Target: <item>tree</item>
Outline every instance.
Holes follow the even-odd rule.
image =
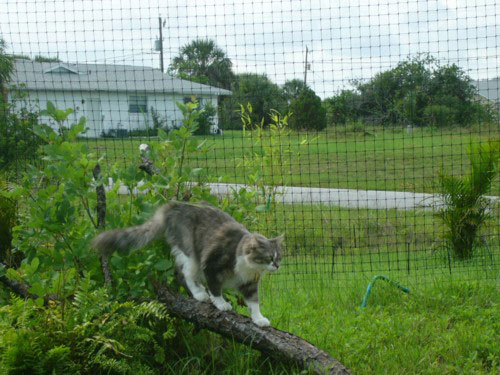
[[[399,63],[396,67],[379,73],[367,82],[354,82],[355,91],[343,92],[338,96],[326,100],[330,121],[341,123],[352,117],[376,124],[392,124],[420,126],[432,125],[436,126],[465,125],[478,121],[492,121],[494,116],[489,108],[475,99],[475,89],[470,78],[461,68],[454,64],[441,66],[435,58],[427,55],[419,55]],[[348,98],[353,99],[352,106],[348,106]]]
[[[439,67],[433,72],[433,77],[428,89],[428,93],[429,97],[433,98],[432,102],[433,106],[438,105],[450,113],[450,115],[437,123],[436,125],[446,125],[451,124],[466,125],[473,122],[479,117],[481,117],[481,112],[486,111],[487,108],[475,104],[475,88],[472,84],[472,80],[461,68],[454,64]]]
[[[49,57],[40,55],[36,55],[38,56],[35,56],[34,61],[39,62],[61,62],[61,60],[57,57]]]
[[[289,110],[292,114],[289,123],[292,128],[299,130],[323,130],[326,126],[326,110],[322,105],[321,98],[317,96],[313,90],[309,88],[305,88],[298,97],[291,102]]]
[[[288,103],[291,103],[292,100],[298,97],[303,90],[308,87],[307,86],[302,79],[293,79],[285,82],[282,87],[284,96]]]
[[[192,81],[226,89],[230,89],[234,78],[234,74],[232,70],[232,63],[223,50],[217,46],[213,40],[209,40],[197,39],[186,45],[180,49],[180,54],[174,58],[168,68],[168,72],[183,79],[187,79]]]
[[[429,87],[432,76],[431,65],[436,62],[433,58],[423,55],[419,55],[415,57],[399,63],[395,68],[377,74],[369,82],[363,83],[357,82],[355,85],[362,98],[362,103],[361,107],[362,115],[365,119],[378,124],[384,124],[411,123],[415,125],[421,125],[422,112],[429,99],[426,90]]]
[[[351,121],[356,121],[360,117],[361,99],[360,94],[352,90],[342,90],[340,94],[324,100],[324,105],[326,109],[327,121],[327,125],[338,124],[345,124]]]
[[[225,129],[236,128],[241,128],[241,123],[236,111],[240,109],[240,104],[246,105],[249,102],[252,108],[251,118],[253,124],[258,124],[264,119],[266,123],[271,123],[269,115],[272,109],[279,111],[281,113],[285,112],[287,105],[282,89],[276,84],[271,81],[265,74],[244,73],[236,76],[235,82],[233,86],[233,95],[225,101],[221,117]]]
[[[5,53],[6,45],[5,41],[0,37],[0,89],[1,93],[0,102],[0,116],[5,115],[8,99],[7,94],[7,83],[13,70],[13,63],[12,58]]]

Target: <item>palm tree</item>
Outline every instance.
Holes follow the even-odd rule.
[[[230,89],[234,78],[234,74],[232,70],[232,63],[223,50],[217,46],[213,40],[209,40],[197,39],[180,48],[180,54],[174,58],[168,69],[168,72],[178,77],[221,88]]]

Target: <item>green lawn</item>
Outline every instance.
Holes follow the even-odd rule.
[[[284,176],[284,181],[291,186],[303,186],[423,192],[436,192],[435,182],[441,171],[458,175],[467,172],[469,165],[467,150],[470,143],[500,137],[500,129],[493,125],[480,130],[457,128],[443,130],[429,129],[416,129],[410,134],[403,129],[385,128],[370,128],[360,130],[352,127],[332,129],[315,134],[293,133],[280,141],[282,145],[291,149],[290,162],[288,168],[279,168],[273,172],[274,176],[264,175],[265,182],[270,183],[278,176]],[[210,149],[208,153],[191,156],[189,162],[192,167],[204,167],[212,179],[223,176],[225,182],[244,183],[248,171],[241,166],[242,156],[261,151],[256,144],[255,133],[248,132],[244,138],[242,131],[226,131],[223,136],[205,138]],[[101,156],[105,156],[105,167],[116,163],[121,164],[138,163],[138,145],[144,142],[154,143],[154,139],[115,139],[85,140]],[[500,195],[500,176],[495,182],[492,188],[492,195]],[[306,135],[310,141],[305,144],[300,144]]]
[[[500,350],[498,334],[500,327],[500,314],[497,283],[491,282],[435,281],[429,276],[421,286],[412,289],[408,295],[382,281],[375,285],[366,308],[361,310],[360,304],[368,282],[359,281],[317,282],[313,280],[295,284],[294,288],[281,289],[272,286],[272,281],[263,288],[263,312],[273,320],[276,327],[290,331],[305,338],[325,350],[357,374],[494,374],[499,372]]]
[[[360,305],[371,275],[353,273],[344,278],[330,279],[312,275],[299,277],[285,282],[286,276],[278,274],[266,278],[262,283],[260,296],[262,312],[271,320],[273,327],[293,333],[307,340],[327,352],[357,374],[497,374],[500,369],[500,349],[498,333],[500,329],[500,312],[498,288],[498,279],[463,280],[458,273],[456,278],[435,274],[420,275],[417,282],[411,282],[409,278],[392,273],[392,278],[410,287],[410,295],[380,280],[373,288],[366,308],[362,309]],[[172,374],[305,374],[297,370],[272,361],[257,352],[207,332],[197,333],[192,326],[186,325],[185,330],[178,339],[181,343],[172,354],[180,356],[172,367]],[[470,264],[464,274],[481,274],[481,267]],[[246,308],[238,307],[240,313],[247,314]]]
[[[483,241],[472,260],[458,262],[443,246],[443,225],[430,211],[360,210],[314,205],[278,206],[273,211],[261,214],[254,223],[244,223],[251,229],[270,235],[286,233],[286,245],[284,262],[278,274],[267,276],[261,286],[262,310],[274,326],[301,336],[327,352],[358,374],[498,374],[500,370],[500,314],[499,301],[500,249],[500,217],[498,207],[494,207],[493,218],[481,231]],[[482,131],[416,129],[410,134],[403,130],[370,128],[367,132],[350,129],[329,130],[312,137],[308,144],[300,144],[305,134],[295,133],[281,141],[292,148],[291,164],[287,173],[288,185],[426,192],[436,192],[435,181],[441,171],[458,175],[468,172],[467,148],[470,143],[500,137],[500,129],[491,127]],[[282,374],[298,372],[268,359],[245,347],[185,324],[172,351],[171,373],[184,374]],[[190,158],[189,165],[207,168],[209,176],[224,176],[224,182],[245,182],[246,170],[240,166],[241,157],[256,151],[252,137],[243,138],[242,132],[232,131],[221,137],[205,137],[211,150],[205,155]],[[105,160],[104,169],[116,162],[120,164],[138,163],[138,146],[144,139],[86,140]],[[384,275],[410,288],[408,295],[381,280],[376,284],[365,310],[360,305],[368,283],[376,275]],[[500,195],[500,178],[492,186],[492,195]],[[265,176],[266,181],[272,182],[272,176]],[[245,309],[237,307],[238,311],[247,313]]]
[[[478,249],[472,260],[456,261],[441,245],[442,227],[438,219],[427,211],[353,210],[321,206],[291,205],[277,207],[275,214],[263,214],[251,229],[270,234],[282,231],[286,233],[286,256],[278,273],[266,276],[261,285],[262,313],[271,320],[274,327],[299,335],[329,353],[357,374],[497,374],[500,369],[500,349],[498,333],[500,329],[499,283],[500,267],[500,214],[482,230],[488,245]],[[171,371],[186,374],[300,374],[295,370],[274,362],[245,347],[208,333],[200,334],[197,340],[190,340],[194,328],[187,326],[184,340],[189,356],[180,358]],[[375,275],[384,275],[410,289],[410,295],[381,280],[374,285],[366,308],[361,309],[360,305],[369,282]],[[238,307],[238,312],[247,314],[246,309]]]

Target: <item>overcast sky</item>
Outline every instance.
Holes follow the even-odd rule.
[[[265,73],[278,84],[297,77],[303,80],[306,45],[310,51],[308,57],[310,64],[307,81],[320,96],[328,97],[341,88],[348,87],[351,79],[368,79],[378,72],[395,66],[398,62],[418,53],[430,53],[444,64],[454,63],[460,66],[474,79],[494,78],[500,75],[500,1],[490,0],[458,1],[452,0],[430,1],[361,0],[347,1],[260,1],[254,0],[138,1],[0,0],[0,35],[8,44],[8,53],[29,55],[59,56],[63,61],[127,64],[159,67],[159,54],[153,50],[154,42],[158,35],[158,17],[162,16],[166,23],[163,29],[166,67],[182,46],[197,38],[213,38],[232,61],[236,72],[254,72]]]

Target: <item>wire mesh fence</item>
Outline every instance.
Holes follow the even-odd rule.
[[[103,174],[110,173],[114,166],[126,167],[139,164],[139,144],[159,144],[158,131],[168,132],[183,126],[183,113],[179,105],[196,101],[201,115],[194,137],[205,140],[206,151],[189,155],[185,164],[199,171],[200,179],[220,197],[257,200],[256,221],[244,224],[267,235],[285,233],[286,243],[284,266],[276,278],[282,282],[324,279],[343,282],[383,274],[417,284],[457,278],[498,280],[500,257],[500,227],[499,214],[500,177],[479,172],[488,156],[497,170],[500,137],[499,106],[499,5],[493,1],[454,2],[450,1],[261,1],[133,2],[47,1],[6,1],[0,14],[0,79],[4,109],[0,161],[6,174],[21,175],[27,163],[37,159],[37,139],[29,129],[35,123],[49,121],[43,111],[49,102],[59,109],[72,108],[69,124],[85,116],[87,130],[78,140],[87,144],[102,160]],[[452,176],[469,186],[480,195],[469,207],[465,201],[446,201],[443,176]],[[446,223],[438,214],[443,207],[455,207],[461,220]],[[456,254],[457,245],[472,248],[464,257]],[[477,225],[477,217],[489,214],[484,224]],[[67,131],[54,123],[55,130]],[[467,236],[474,240],[465,246]]]

